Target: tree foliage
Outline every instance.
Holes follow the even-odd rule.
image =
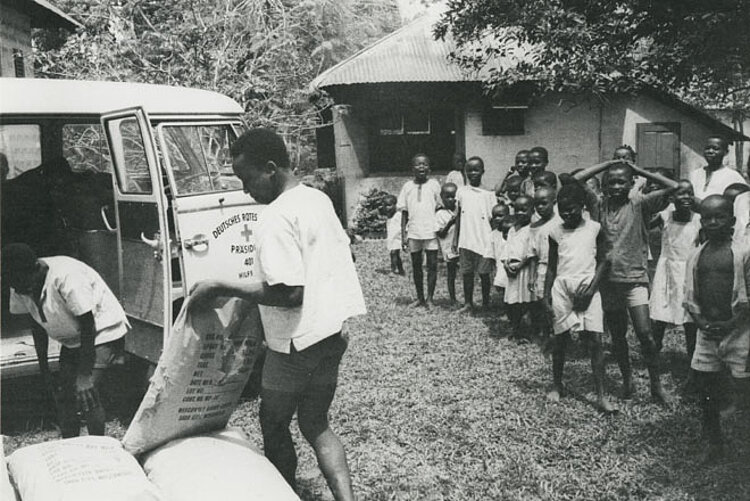
[[[676,93],[694,102],[735,107],[747,107],[750,81],[750,0],[573,0],[451,0],[435,32],[437,37],[453,36],[459,49],[453,55],[463,67],[486,69],[488,86],[498,88],[521,81],[535,80],[540,92],[559,91],[603,95],[610,92],[635,92],[645,85]],[[508,55],[520,47],[527,55],[509,64]]]
[[[71,35],[41,31],[35,34],[36,72],[41,77],[150,82],[204,88],[227,94],[243,104],[248,124],[273,127],[285,135],[295,155],[295,163],[305,169],[315,165],[309,157],[314,148],[314,129],[318,123],[316,110],[309,104],[308,83],[321,71],[398,27],[400,21],[395,0],[59,0],[55,3],[83,24],[84,28]]]

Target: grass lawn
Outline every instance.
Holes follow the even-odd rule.
[[[649,402],[647,373],[636,348],[633,354],[638,395],[630,402],[618,399],[620,377],[616,366],[610,359],[608,389],[621,412],[613,417],[604,417],[592,407],[593,389],[588,358],[580,346],[573,349],[566,367],[566,382],[573,395],[555,404],[543,398],[551,377],[551,368],[534,345],[519,346],[501,337],[490,337],[490,331],[507,332],[507,324],[500,322],[496,313],[462,317],[445,305],[445,274],[441,264],[437,295],[438,307],[432,310],[408,308],[414,292],[410,279],[387,274],[388,258],[383,242],[365,242],[356,246],[357,265],[370,313],[347,323],[351,343],[341,368],[338,393],[331,412],[331,424],[345,444],[358,497],[370,500],[529,500],[685,499],[750,500],[750,422],[740,412],[723,421],[726,434],[732,438],[727,461],[715,466],[700,465],[700,415],[695,403],[681,392],[687,365],[682,338],[675,334],[668,336],[664,352],[665,387],[676,398],[673,408],[665,409]],[[302,440],[295,423],[292,427],[300,456],[299,483],[304,500],[331,499],[310,447]],[[261,446],[256,402],[245,402],[238,407],[229,424],[242,428]],[[6,453],[20,445],[56,437],[54,432],[35,430],[13,434],[6,442]],[[122,427],[114,421],[108,430],[121,437]]]

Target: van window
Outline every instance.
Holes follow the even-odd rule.
[[[41,130],[39,125],[35,124],[6,124],[0,126],[0,155],[5,156],[4,160],[7,161],[8,171],[7,178],[12,179],[25,172],[39,166],[42,162],[41,145]],[[0,157],[0,162],[4,161]]]
[[[62,144],[63,154],[74,172],[85,173],[111,173],[112,165],[103,128],[99,122],[91,124],[66,124],[62,126]]]
[[[231,124],[187,125],[165,125],[160,128],[161,140],[166,146],[165,154],[173,175],[176,195],[180,196],[231,190],[243,189],[241,182],[232,172],[232,158],[229,150],[231,142],[236,138]]]
[[[118,168],[116,176],[121,192],[131,194],[152,193],[152,185],[147,158],[140,127],[136,118],[130,117],[113,119],[108,127],[111,135],[113,155],[117,158]]]

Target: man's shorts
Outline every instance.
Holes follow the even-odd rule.
[[[265,362],[263,367],[262,384],[262,389],[293,393],[303,392],[308,389],[318,387],[335,388],[337,384],[339,367],[341,359],[348,346],[348,342],[340,332],[322,340],[315,344],[301,351],[296,351],[292,346],[292,352],[288,354],[267,350]]]
[[[408,238],[407,241],[408,249],[410,253],[425,251],[437,251],[439,248],[438,238],[426,239],[418,239]]]
[[[695,351],[691,363],[691,368],[697,371],[706,372],[720,372],[725,364],[731,371],[733,378],[750,378],[750,373],[746,369],[748,353],[750,346],[750,326],[736,329],[719,341],[709,340],[701,330],[698,331]]]
[[[573,311],[573,298],[579,288],[589,283],[593,277],[579,277],[575,278],[557,277],[554,282],[551,291],[551,296],[554,320],[554,334],[561,334],[569,330],[594,332],[603,333],[603,317],[601,296],[599,292],[595,293],[588,308],[584,311]]]
[[[94,369],[106,369],[113,366],[124,364],[124,352],[125,340],[122,336],[121,338],[95,346],[95,354]],[[69,370],[76,371],[80,360],[80,348],[68,348],[64,346],[61,348],[59,361],[61,373]]]
[[[482,275],[483,274],[490,274],[493,269],[493,260],[490,259],[470,250],[463,248],[459,248],[459,265],[462,274],[475,273]]]
[[[600,287],[603,311],[613,311],[645,305],[649,306],[649,298],[648,285],[644,283],[631,283],[603,281]]]

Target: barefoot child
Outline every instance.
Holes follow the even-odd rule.
[[[535,333],[544,343],[549,338],[549,327],[546,321],[545,310],[541,302],[544,298],[545,291],[544,286],[548,263],[549,233],[554,226],[561,223],[555,212],[555,207],[557,200],[557,194],[556,189],[545,185],[540,185],[534,195],[534,206],[538,219],[530,225],[529,249],[530,265],[530,277],[529,288],[533,295],[533,301],[530,306],[531,318]]]
[[[479,273],[483,305],[485,309],[489,307],[490,292],[491,254],[491,228],[490,223],[492,211],[496,201],[494,193],[481,187],[481,182],[484,171],[484,164],[482,159],[476,156],[469,159],[466,164],[465,171],[468,184],[457,191],[457,207],[458,217],[456,231],[454,238],[454,247],[458,249],[460,265],[463,276],[463,285],[465,304],[461,312],[471,312],[474,308],[473,296],[474,286],[474,275]]]
[[[440,195],[442,202],[442,206],[436,213],[438,228],[437,234],[439,241],[441,251],[446,264],[447,272],[447,287],[451,304],[455,304],[456,300],[455,287],[455,281],[457,273],[459,256],[453,249],[453,242],[456,229],[456,202],[457,186],[452,183],[446,183],[442,186]]]
[[[673,205],[659,214],[663,227],[660,256],[656,266],[649,304],[650,317],[652,321],[654,340],[657,351],[661,350],[667,323],[684,327],[687,351],[690,361],[694,352],[696,335],[696,327],[684,306],[684,290],[686,263],[689,256],[699,244],[700,216],[692,211],[693,203],[693,186],[688,180],[679,180],[678,188],[673,197]]]
[[[707,241],[692,253],[687,263],[685,290],[685,305],[698,327],[696,347],[691,366],[696,371],[696,382],[700,392],[703,411],[703,429],[709,444],[704,459],[712,463],[724,455],[723,439],[720,424],[720,400],[723,366],[729,366],[746,411],[750,392],[750,373],[747,366],[750,337],[750,250],[732,244],[732,226],[735,221],[732,204],[720,195],[710,195],[704,199],[701,205],[701,226]]]
[[[520,195],[514,203],[515,226],[509,231],[506,247],[506,254],[505,269],[508,276],[508,284],[505,291],[505,300],[512,331],[510,339],[521,340],[521,323],[524,315],[528,310],[528,306],[533,300],[533,295],[529,288],[531,278],[528,253],[530,230],[529,226],[533,203],[532,199],[524,195]]]
[[[508,218],[509,214],[508,206],[503,204],[499,204],[493,207],[491,224],[492,228],[492,244],[493,256],[495,263],[495,275],[493,283],[500,297],[500,316],[505,315],[505,305],[504,300],[505,288],[507,285],[507,275],[504,268],[505,252],[508,232],[512,226],[512,221]]]
[[[603,179],[605,197],[598,212],[609,263],[608,272],[600,287],[606,324],[612,336],[614,353],[623,377],[623,396],[630,399],[634,391],[626,334],[629,314],[649,372],[651,395],[657,401],[665,403],[667,399],[660,381],[658,358],[652,336],[649,309],[647,264],[648,248],[646,223],[652,214],[666,206],[667,197],[677,186],[676,182],[628,164],[614,160],[589,167],[572,177],[580,182],[609,168]],[[633,171],[670,187],[647,194],[633,191]]]
[[[402,213],[396,210],[397,200],[394,195],[387,195],[383,197],[380,212],[387,217],[386,226],[386,237],[387,247],[390,257],[391,272],[400,275],[405,275],[401,258],[402,240],[401,223],[402,225]]]
[[[553,371],[553,387],[547,398],[557,402],[565,393],[562,381],[566,350],[571,330],[577,330],[587,339],[597,396],[597,406],[604,412],[610,413],[615,410],[605,397],[604,384],[604,356],[602,347],[603,315],[598,286],[605,272],[607,264],[599,223],[583,219],[582,215],[586,194],[580,185],[573,183],[561,188],[558,198],[559,211],[562,222],[557,221],[549,231],[549,262],[546,274],[544,290],[545,304],[553,314],[553,327],[554,337],[552,343]]]
[[[439,246],[436,233],[437,229],[436,210],[441,205],[440,194],[440,186],[436,180],[427,178],[430,171],[430,159],[424,154],[419,153],[412,158],[412,168],[414,175],[414,179],[407,182],[403,187],[398,197],[397,208],[403,212],[402,219],[402,239],[411,256],[413,277],[417,294],[417,300],[411,306],[431,306],[437,278],[437,254]],[[425,299],[422,263],[423,250],[427,258],[427,279],[428,285],[427,295]]]

